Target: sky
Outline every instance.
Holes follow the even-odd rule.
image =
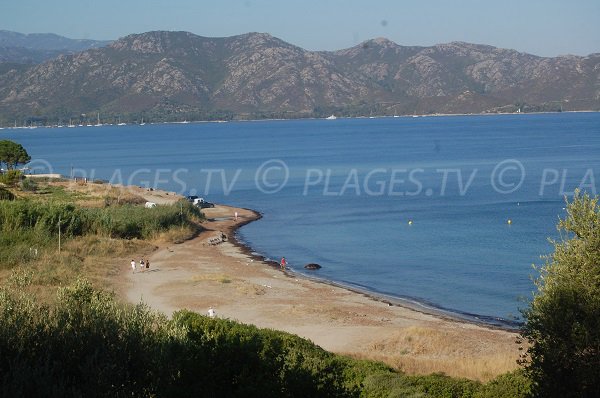
[[[424,46],[455,41],[463,41],[513,49],[542,56],[552,56],[568,54],[583,55],[600,52],[600,0],[479,0],[296,0],[35,0],[3,0],[0,10],[0,29],[26,33],[55,33],[69,38],[111,40],[131,34],[155,30],[187,31],[203,36],[220,37],[252,32],[265,32],[308,50],[336,50],[350,47],[372,38],[385,37],[401,45],[415,45]]]

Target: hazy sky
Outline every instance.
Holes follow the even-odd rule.
[[[131,33],[139,33],[152,30],[182,30],[205,36],[228,36],[253,31],[269,33],[293,44],[312,50],[330,50],[347,48],[367,39],[384,36],[402,45],[428,45],[453,41],[463,41],[486,44],[547,56],[566,54],[586,55],[600,50],[600,0],[497,0],[493,1],[459,0],[297,0],[212,0],[3,0],[0,10],[0,29],[29,33],[55,33],[72,38],[115,39]]]

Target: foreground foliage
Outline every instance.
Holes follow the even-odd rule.
[[[527,366],[527,373],[533,381],[533,395],[547,397],[600,397],[600,209],[597,198],[591,198],[587,195],[581,195],[577,192],[567,208],[567,217],[559,222],[558,229],[564,232],[563,240],[555,243],[555,250],[541,269],[541,276],[537,282],[538,290],[528,310],[524,312],[526,322],[522,334],[531,344],[523,361]]]
[[[176,312],[171,320],[143,305],[125,306],[117,302],[112,294],[94,289],[89,282],[81,280],[67,287],[59,289],[56,304],[51,306],[41,303],[26,290],[32,274],[22,271],[13,273],[4,287],[0,289],[0,395],[16,397],[42,396],[53,397],[83,396],[228,397],[514,397],[524,396],[519,388],[522,375],[509,374],[482,386],[477,382],[438,375],[422,376],[409,376],[398,373],[380,363],[356,360],[332,354],[299,337],[283,332],[264,330],[223,319],[212,319],[187,311]]]

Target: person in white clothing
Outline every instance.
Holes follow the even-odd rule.
[[[135,273],[136,265],[135,259],[134,261],[132,258],[131,263],[131,265],[133,273]]]
[[[214,318],[216,316],[216,312],[211,306],[208,311],[208,315],[210,318]]]

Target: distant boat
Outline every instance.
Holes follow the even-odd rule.
[[[336,120],[337,118],[333,113],[332,115],[326,118],[326,120]]]
[[[140,125],[141,126],[145,125],[145,123],[142,117]]]

